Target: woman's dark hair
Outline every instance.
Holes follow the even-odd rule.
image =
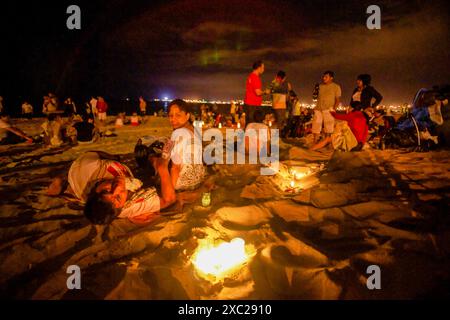
[[[172,106],[177,106],[180,110],[185,112],[186,113],[191,113],[190,110],[189,106],[184,100],[180,99],[176,99],[172,101],[171,101],[169,105],[168,106],[169,113]]]
[[[256,123],[262,123],[265,117],[265,113],[262,110],[258,109],[254,112],[253,119],[253,121]]]
[[[136,162],[140,168],[147,168],[149,164],[149,158],[148,160],[149,153],[149,149],[146,145],[142,144],[142,141],[143,140],[139,139],[136,145],[134,150],[134,154]]]
[[[278,77],[282,79],[284,79],[286,77],[286,73],[285,72],[280,70],[279,72],[278,70],[277,77]]]
[[[363,84],[363,85],[367,86],[370,85],[371,81],[371,76],[368,74],[362,74],[357,77],[357,80],[361,80]]]
[[[335,76],[334,72],[332,71],[328,71],[330,70],[326,71],[325,71],[323,75],[327,75],[327,73],[330,77],[334,78]]]
[[[102,196],[105,193],[97,193],[94,187],[88,196],[84,209],[84,215],[92,224],[97,225],[103,225],[110,224],[120,212],[119,209],[114,208],[112,203],[105,200]]]
[[[263,62],[262,60],[257,60],[259,61],[254,62],[252,67],[253,69],[254,70],[255,70],[262,66]]]

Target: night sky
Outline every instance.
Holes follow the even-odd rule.
[[[166,96],[172,98],[243,99],[246,78],[254,60],[262,59],[267,67],[262,82],[268,84],[278,70],[285,70],[295,90],[304,102],[311,102],[313,86],[319,81],[323,71],[330,69],[336,72],[336,82],[341,84],[345,103],[349,99],[357,74],[368,73],[372,75],[374,85],[385,97],[384,104],[410,102],[417,89],[450,82],[449,5],[444,1],[330,1],[318,0],[296,1],[269,0],[129,1],[8,1],[0,1],[1,55],[0,95],[11,101],[19,96],[38,101],[48,92],[56,92],[61,98],[69,95],[83,99],[91,94],[102,95],[111,99],[143,95],[147,98]],[[79,4],[82,12],[82,28],[79,32],[66,29],[66,7],[71,4]],[[368,30],[366,26],[366,7],[371,4],[379,4],[382,10],[382,30]]]

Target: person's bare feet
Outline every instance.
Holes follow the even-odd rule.
[[[55,177],[50,185],[47,190],[47,195],[54,196],[60,195],[62,191],[63,186],[63,182],[64,182],[62,177]]]

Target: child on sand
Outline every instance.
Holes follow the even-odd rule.
[[[162,209],[174,203],[176,199],[174,190],[168,170],[168,160],[160,158],[151,158],[152,164],[161,177],[162,197],[159,197],[154,187],[142,189],[142,182],[134,177],[130,169],[119,161],[117,156],[98,151],[92,151],[84,154],[74,161],[69,170],[68,181],[69,186],[66,192],[85,204],[84,211],[85,216],[91,223],[99,225],[108,224],[115,218],[127,218],[134,222],[144,222]],[[47,195],[59,195],[63,190],[65,180],[61,177],[56,177],[48,189]]]
[[[141,124],[141,119],[135,111],[130,118],[130,122],[132,126],[139,126],[140,122]]]

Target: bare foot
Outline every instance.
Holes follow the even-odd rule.
[[[63,183],[64,182],[62,177],[55,177],[50,185],[47,190],[47,195],[51,196],[55,196],[60,195],[62,191]]]

